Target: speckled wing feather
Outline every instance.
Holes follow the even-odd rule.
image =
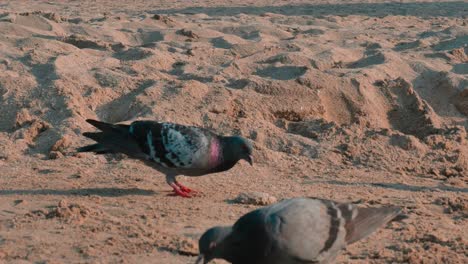
[[[186,126],[170,123],[162,123],[150,121],[135,121],[130,126],[129,131],[135,138],[140,145],[141,149],[155,162],[167,168],[202,169],[209,164],[210,153],[209,149],[210,145],[210,141],[213,135],[210,131],[200,128],[190,126]]]

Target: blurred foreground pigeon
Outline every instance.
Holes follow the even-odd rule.
[[[214,227],[205,232],[199,240],[200,255],[196,263],[207,263],[213,259],[220,258],[235,264],[289,264],[328,263],[332,261],[345,246],[364,238],[397,216],[401,209],[397,207],[361,208],[351,204],[342,204],[326,200],[303,198],[295,198],[280,202],[276,204],[258,209],[244,215],[231,227]]]
[[[102,132],[87,132],[82,134],[98,143],[78,148],[77,152],[94,152],[98,154],[113,153],[123,153],[132,158],[143,160],[148,165],[165,174],[167,183],[174,189],[175,194],[185,197],[189,197],[192,190],[179,183],[176,179],[176,175],[199,176],[229,170],[240,160],[244,159],[252,165],[252,146],[247,140],[239,136],[223,136],[217,135],[207,129],[170,123],[162,123],[151,121],[136,121],[128,125],[106,123],[90,119],[85,120]]]

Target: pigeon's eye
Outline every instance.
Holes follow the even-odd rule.
[[[216,242],[211,242],[209,245],[209,247],[210,251],[214,249],[216,246]]]
[[[242,147],[243,152],[248,153],[250,152],[250,149],[246,146],[245,145],[243,146]]]

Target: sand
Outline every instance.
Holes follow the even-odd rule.
[[[197,252],[197,239],[210,226],[232,224],[239,216],[259,206],[230,202],[243,193],[263,193],[277,199],[305,196],[355,202],[364,206],[401,205],[409,219],[391,223],[370,237],[347,248],[336,263],[466,263],[468,240],[468,56],[468,3],[461,1],[274,1],[119,1],[3,1],[0,8],[0,263],[193,263]],[[163,176],[140,162],[119,155],[103,156],[75,153],[75,147],[89,143],[80,133],[94,129],[85,122],[86,118],[127,123],[141,118],[203,126],[223,134],[240,134],[254,141],[256,162],[252,168],[243,161],[228,172],[197,178],[181,177],[180,181],[204,194],[191,200],[172,196]]]

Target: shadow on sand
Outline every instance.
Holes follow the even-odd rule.
[[[94,195],[104,197],[118,197],[122,196],[133,195],[150,196],[156,194],[154,191],[135,188],[130,188],[126,189],[122,188],[86,188],[82,189],[71,189],[67,190],[47,189],[26,190],[26,189],[0,190],[0,196],[9,195],[53,195],[76,196],[89,196]]]
[[[430,191],[446,191],[455,192],[468,193],[468,188],[457,188],[455,187],[442,185],[433,187],[421,186],[416,186],[397,183],[368,183],[350,182],[338,181],[334,180],[328,181],[308,181],[304,182],[308,184],[313,184],[322,183],[334,185],[351,186],[362,186],[377,187],[405,191],[419,192]]]
[[[468,2],[458,1],[453,2],[431,2],[409,3],[363,3],[341,4],[312,4],[294,5],[272,6],[261,6],[257,7],[253,6],[231,7],[191,7],[179,9],[170,9],[154,10],[150,13],[161,14],[172,14],[177,13],[190,14],[203,13],[212,16],[234,16],[240,14],[245,14],[258,15],[266,13],[273,13],[292,16],[316,16],[335,15],[339,16],[354,15],[362,15],[376,17],[383,17],[389,15],[428,17],[440,16],[449,17],[464,17],[468,12]]]

